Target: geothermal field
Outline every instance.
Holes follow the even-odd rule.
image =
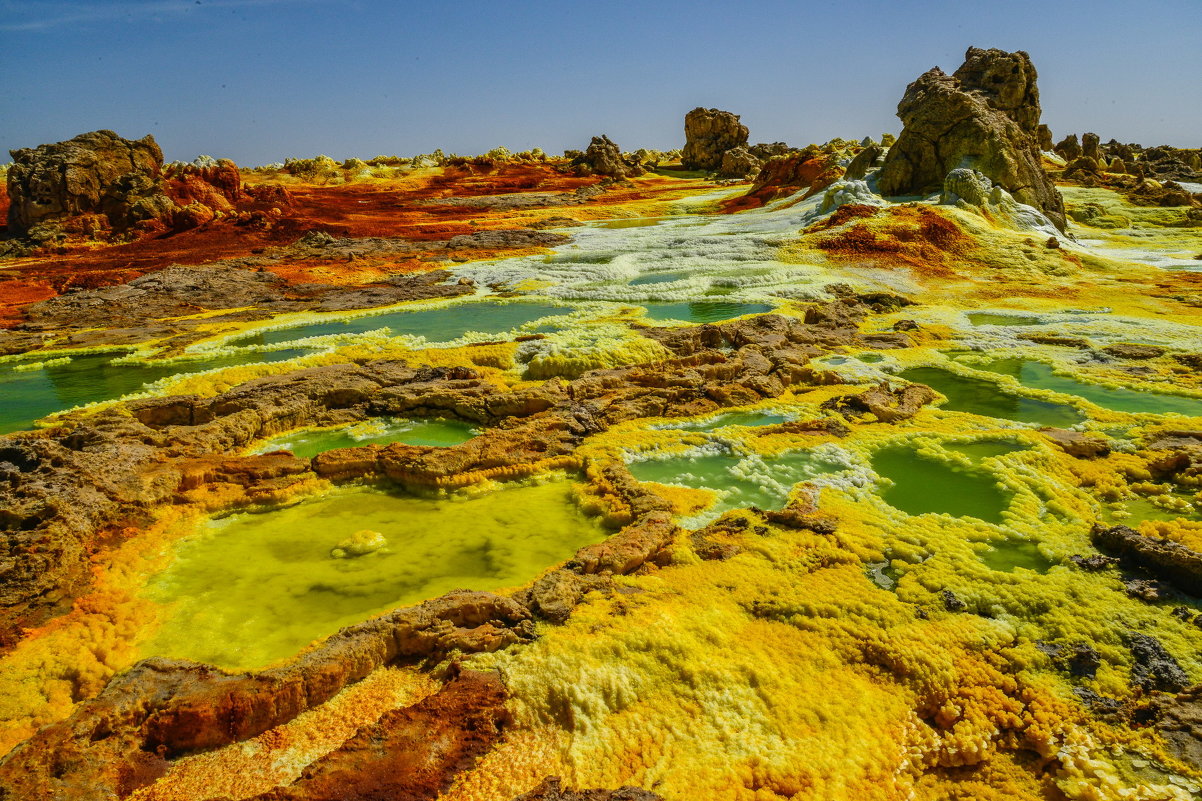
[[[0,793],[1,801],[408,801],[979,800],[1186,801],[1202,794],[1202,152],[1047,129],[1028,53],[970,48],[958,70],[917,75],[898,104],[901,132],[802,146],[754,143],[736,113],[699,107],[686,115],[680,151],[626,150],[602,135],[581,151],[294,160],[252,169],[212,158],[166,163],[157,142],[103,130],[11,152],[0,257]]]

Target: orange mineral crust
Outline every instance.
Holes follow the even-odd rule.
[[[444,261],[470,261],[547,252],[541,248],[506,245],[457,247],[450,239],[483,231],[521,229],[556,216],[551,227],[583,220],[662,214],[671,201],[698,190],[700,182],[650,176],[580,196],[575,191],[597,187],[597,177],[580,178],[547,165],[502,165],[487,169],[472,166],[422,169],[400,178],[328,185],[256,183],[263,178],[254,171],[243,171],[243,187],[234,204],[218,190],[232,182],[224,173],[204,176],[219,187],[190,173],[167,180],[167,191],[191,210],[201,205],[197,199],[227,208],[183,231],[150,229],[131,241],[110,243],[72,238],[30,256],[10,259],[0,276],[0,328],[19,324],[23,306],[75,289],[92,289],[124,283],[148,272],[173,264],[198,265],[220,260],[249,257],[296,241],[305,231],[324,231],[336,237],[385,237],[413,244],[402,258],[339,258],[334,264],[292,259],[271,263],[266,268],[291,283],[357,284],[374,282],[390,274],[420,272],[436,268]]]

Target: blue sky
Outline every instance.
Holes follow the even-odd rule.
[[[1093,129],[1105,139],[1202,147],[1202,0],[1058,2],[947,0],[860,0],[856,2],[568,2],[395,2],[307,0],[0,0],[0,148],[27,147],[106,127],[132,139],[153,132],[169,160],[210,154],[250,165],[322,153],[338,158],[444,151],[473,155],[501,144],[515,151],[539,145],[550,152],[587,145],[590,136],[604,132],[626,149],[683,145],[683,115],[696,105],[715,106],[741,114],[755,141],[821,142],[835,136],[857,138],[900,129],[894,111],[906,84],[933,65],[954,71],[969,45],[1029,51],[1039,72],[1045,120],[1056,135]]]

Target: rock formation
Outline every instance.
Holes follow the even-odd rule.
[[[595,175],[619,179],[640,176],[646,172],[636,161],[624,159],[621,149],[605,135],[593,137],[586,151],[572,160],[572,165],[578,174]]]
[[[73,233],[95,238],[141,232],[192,229],[212,221],[218,214],[232,214],[244,195],[238,166],[231,161],[204,157],[191,164],[174,163],[164,168],[162,152],[150,134],[139,140],[126,140],[110,130],[102,130],[80,135],[68,141],[11,151],[14,162],[7,179],[9,197],[8,234],[22,236],[38,244]]]
[[[727,178],[744,178],[755,173],[760,169],[761,161],[752,154],[746,146],[739,146],[726,151],[722,156],[721,164],[718,170],[719,176]]]
[[[909,86],[897,109],[904,128],[895,145],[889,150],[879,176],[880,191],[887,196],[925,194],[940,190],[949,171],[966,166],[978,170],[1020,201],[1039,209],[1062,231],[1066,225],[1063,200],[1041,168],[1038,130],[1040,111],[1036,72],[1026,53],[970,48],[962,66],[950,77],[937,67],[925,73]]]
[[[102,215],[114,231],[126,230],[141,221],[168,215],[174,211],[175,204],[163,191],[161,180],[163,158],[161,150],[150,134],[139,140],[128,140],[107,129],[83,134],[67,141],[10,151],[14,162],[8,173],[7,184],[11,204],[8,217],[10,233],[24,233],[38,224],[87,215]]]
[[[685,116],[685,130],[686,142],[681,157],[681,163],[686,169],[715,171],[721,169],[724,153],[735,148],[747,148],[749,133],[748,128],[740,122],[739,116],[727,111],[697,107]]]

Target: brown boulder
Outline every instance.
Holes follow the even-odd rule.
[[[882,165],[885,154],[885,149],[877,145],[869,145],[860,151],[852,160],[846,169],[844,177],[847,180],[861,180],[871,171]]]
[[[741,123],[738,115],[726,111],[697,107],[685,116],[685,129],[686,143],[682,151],[681,162],[686,169],[715,171],[722,167],[723,156],[727,151],[738,147],[747,148],[749,129]]]
[[[1041,151],[1049,152],[1053,151],[1053,143],[1052,132],[1048,126],[1044,124],[1040,124],[1037,128],[1037,138]]]
[[[744,178],[759,171],[762,161],[752,154],[746,146],[738,146],[727,151],[722,155],[721,164],[718,170],[719,176],[729,178]]]
[[[644,169],[636,163],[625,160],[619,147],[605,135],[593,137],[589,146],[585,152],[573,159],[572,164],[578,173],[596,175],[620,179],[628,177],[636,177],[645,173]]]
[[[1074,457],[1090,459],[1104,457],[1110,453],[1110,448],[1105,439],[1065,429],[1045,428],[1039,431],[1061,449]]]
[[[174,212],[175,204],[163,191],[161,181],[163,158],[161,150],[150,134],[139,140],[126,140],[108,129],[82,134],[68,141],[9,151],[14,161],[8,172],[7,184],[10,201],[8,224],[10,232],[23,233],[38,224],[89,214],[104,214],[114,230],[123,231],[143,220],[165,217]]]
[[[1054,149],[1056,153],[1070,162],[1081,156],[1082,150],[1077,134],[1070,134],[1058,143]]]
[[[836,397],[821,404],[821,408],[838,412],[848,419],[853,420],[872,413],[880,422],[891,423],[913,417],[924,406],[932,402],[938,397],[934,391],[926,385],[914,383],[895,388],[891,388],[886,382],[864,392]]]
[[[910,84],[897,109],[904,126],[896,144],[889,150],[880,172],[879,187],[883,195],[927,195],[940,189],[949,171],[967,166],[980,172],[1020,201],[1041,210],[1062,231],[1066,225],[1063,200],[1042,169],[1038,135],[1040,108],[1035,69],[1026,53],[969,48],[964,63],[951,77],[935,67]]]

